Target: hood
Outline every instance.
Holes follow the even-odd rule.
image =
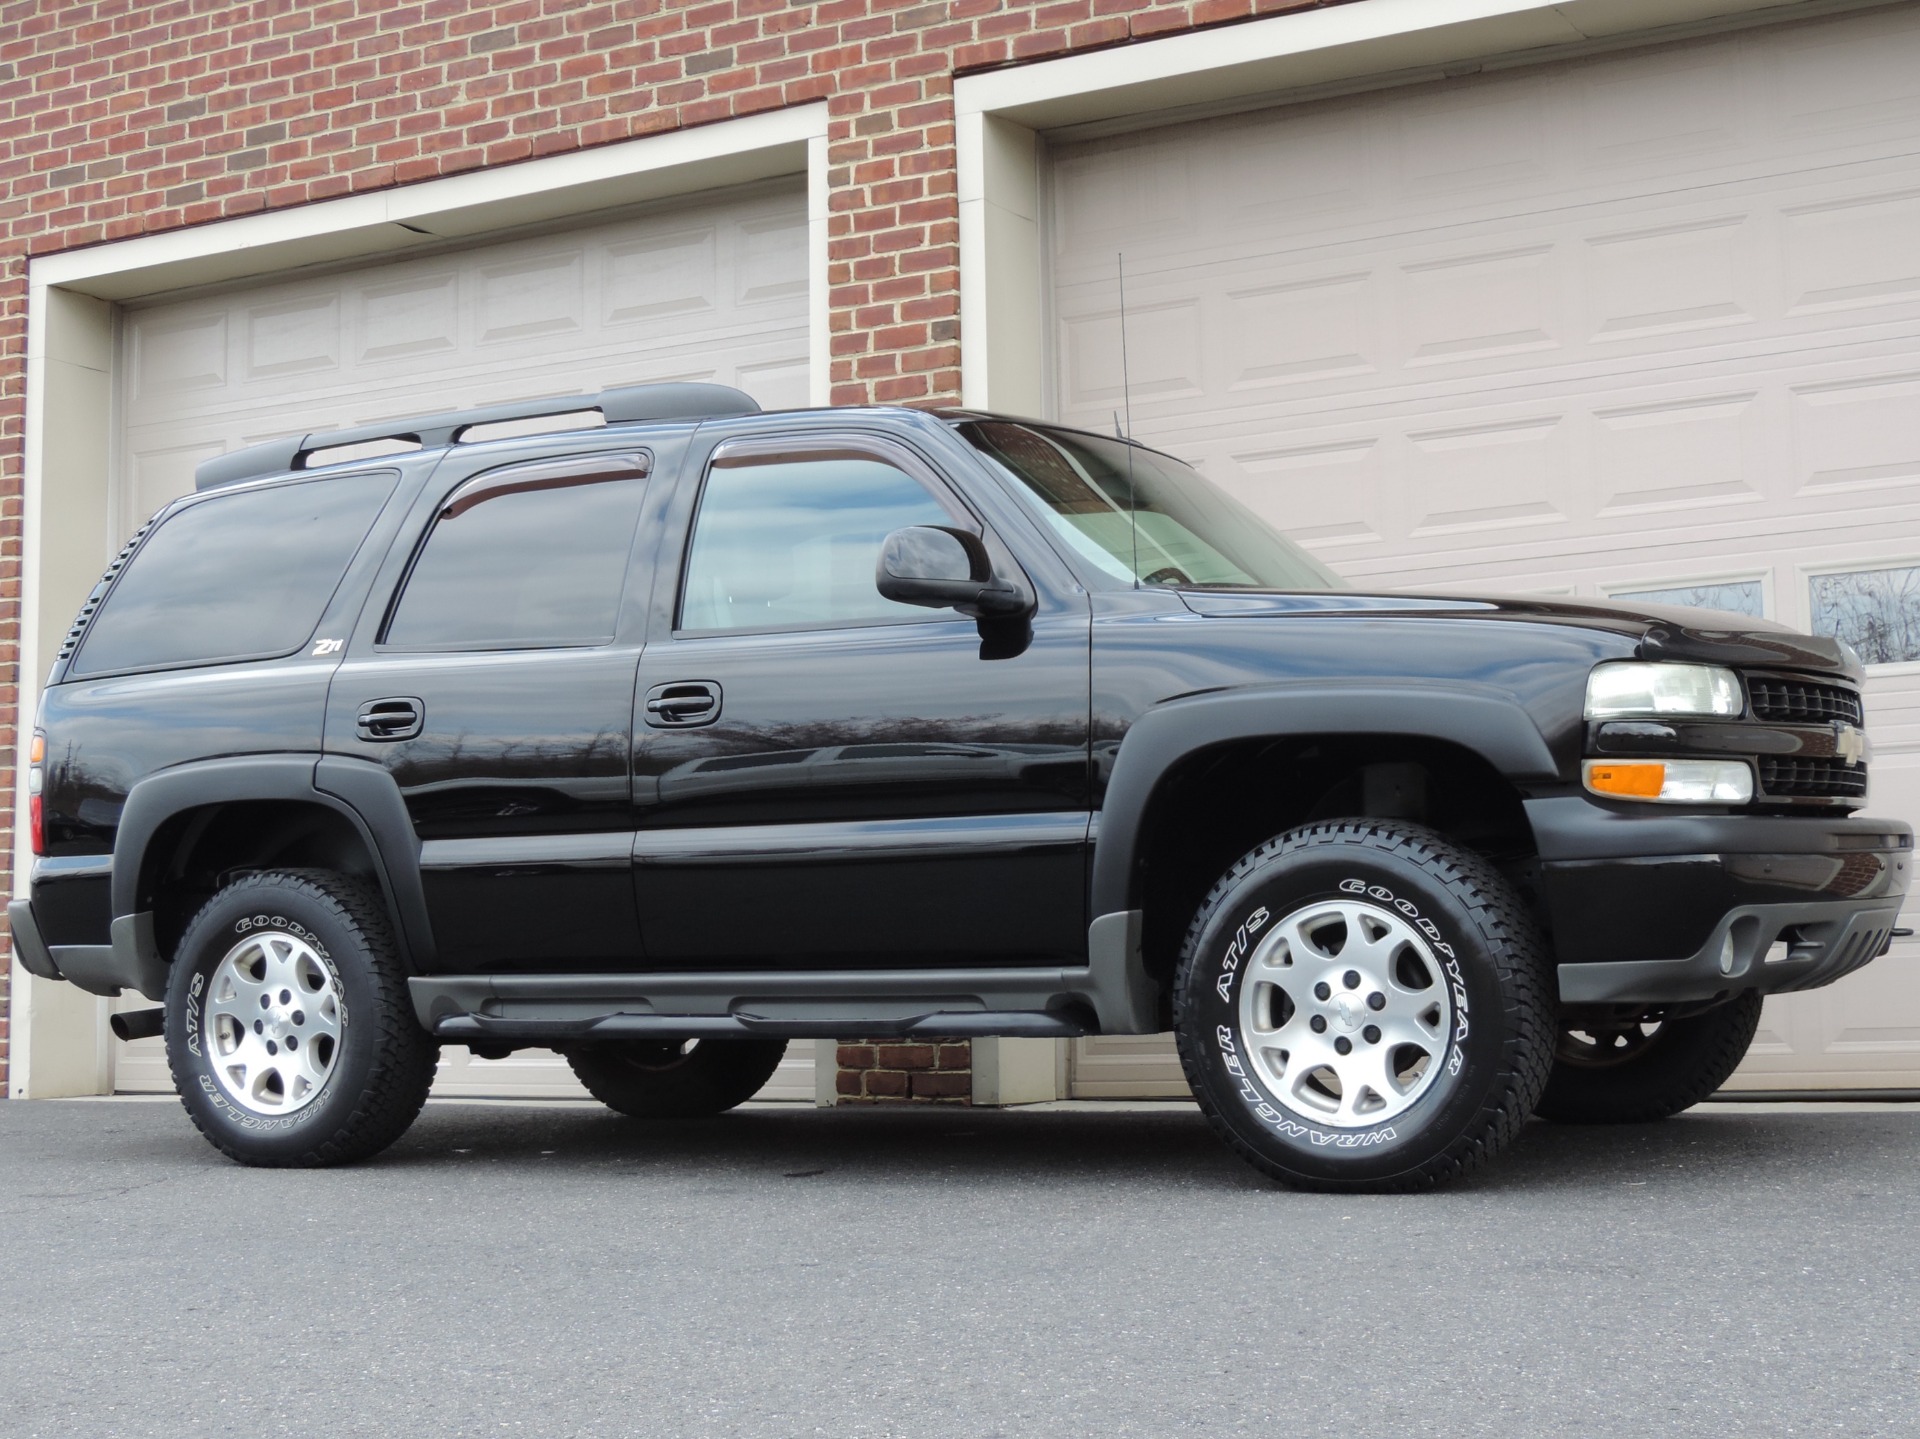
[[[1693,608],[1529,596],[1480,596],[1361,593],[1354,591],[1287,591],[1223,590],[1180,590],[1181,600],[1194,612],[1207,617],[1294,616],[1409,616],[1428,614],[1454,619],[1477,618],[1495,622],[1567,625],[1620,635],[1635,640],[1641,659],[1687,661],[1751,668],[1775,667],[1843,676],[1859,684],[1864,673],[1852,649],[1837,639],[1804,635],[1773,622],[1733,613]]]

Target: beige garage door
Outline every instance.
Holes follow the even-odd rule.
[[[1848,636],[1873,662],[1868,690],[1875,812],[1920,820],[1920,10],[1899,8],[1054,146],[1051,227],[1057,412],[1104,431],[1121,403],[1114,257],[1125,252],[1135,425],[1142,438],[1193,460],[1356,582],[1372,586],[1649,595],[1746,610]],[[1876,966],[1834,988],[1773,1003],[1740,1083],[1747,1087],[1920,1085],[1920,947],[1909,940]],[[1079,1093],[1116,1094],[1179,1088],[1166,1045],[1092,1041],[1074,1059]]]
[[[807,248],[804,185],[783,182],[475,247],[411,255],[403,260],[176,298],[127,310],[122,324],[118,440],[112,497],[115,534],[101,537],[104,555],[165,501],[189,490],[197,463],[250,442],[279,435],[518,398],[593,392],[607,385],[662,380],[711,380],[742,387],[769,409],[808,403]],[[489,1063],[449,1049],[434,1092],[444,1095],[582,1095],[563,1062],[543,1050]],[[115,1087],[130,1091],[171,1089],[157,1040],[118,1047]],[[812,1044],[797,1044],[765,1096],[812,1099]]]

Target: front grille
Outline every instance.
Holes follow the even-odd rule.
[[[1845,687],[1794,679],[1750,677],[1747,682],[1751,707],[1755,718],[1768,721],[1825,723],[1837,720],[1858,726],[1862,723],[1862,704],[1858,693]]]
[[[1761,790],[1767,796],[1779,798],[1862,798],[1867,791],[1867,772],[1864,766],[1851,766],[1838,759],[1787,759],[1763,757],[1757,760]]]

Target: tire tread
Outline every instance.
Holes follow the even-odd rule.
[[[1504,1150],[1530,1118],[1548,1080],[1556,1034],[1544,941],[1518,893],[1491,863],[1437,831],[1408,822],[1338,819],[1307,824],[1269,839],[1238,860],[1206,894],[1184,936],[1177,968],[1173,1006],[1182,1068],[1197,1097],[1205,1093],[1182,1019],[1190,1007],[1199,967],[1195,961],[1199,942],[1216,909],[1242,880],[1269,859],[1303,849],[1345,845],[1389,855],[1416,865],[1474,915],[1494,955],[1506,1008],[1506,1069],[1476,1125],[1437,1155],[1390,1181],[1347,1183],[1306,1178],[1277,1164],[1230,1129],[1207,1101],[1201,1106],[1214,1130],[1230,1148],[1257,1169],[1298,1189],[1418,1191],[1466,1177]]]
[[[352,1110],[305,1150],[281,1155],[244,1150],[218,1129],[206,1123],[185,1096],[185,1079],[176,1072],[176,1085],[190,1119],[210,1144],[233,1160],[258,1168],[324,1167],[363,1160],[385,1149],[403,1134],[422,1110],[437,1067],[438,1045],[416,1020],[406,988],[406,970],[383,902],[370,886],[330,870],[290,869],[253,873],[222,888],[203,906],[183,932],[182,955],[209,911],[238,893],[263,890],[296,892],[312,903],[334,910],[339,921],[354,932],[367,951],[375,1000],[372,1015],[355,1015],[355,1023],[370,1024],[377,1032],[372,1068]]]

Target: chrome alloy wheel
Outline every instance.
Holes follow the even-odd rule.
[[[308,943],[282,931],[260,931],[232,947],[215,968],[203,1000],[203,1027],[214,1077],[229,1098],[245,1109],[261,1115],[284,1116],[300,1111],[319,1095],[337,1060],[346,1018],[332,971]]]
[[[1400,915],[1374,904],[1344,899],[1315,902],[1290,913],[1272,926],[1248,959],[1238,1007],[1243,1041],[1258,1077],[1278,1102],[1301,1117],[1336,1128],[1366,1127],[1395,1118],[1422,1096],[1441,1073],[1454,1013],[1451,996],[1440,964],[1426,938]]]

